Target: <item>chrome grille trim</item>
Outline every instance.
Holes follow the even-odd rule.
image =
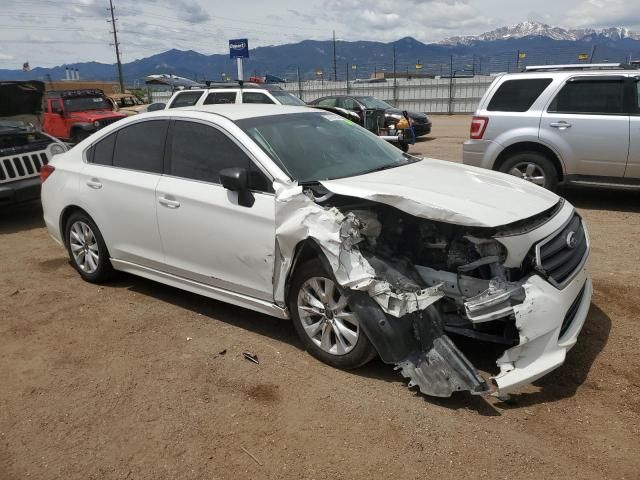
[[[0,157],[0,184],[8,183],[19,180],[38,176],[41,166],[49,163],[48,150],[41,150],[39,151],[31,152]]]
[[[590,242],[587,229],[579,214],[574,211],[573,215],[557,230],[545,239],[536,244],[535,251],[536,270],[545,276],[548,281],[558,289],[562,289],[569,284],[585,265],[590,251]],[[565,242],[567,234],[572,230],[578,238],[578,245],[573,249],[568,247]],[[565,272],[567,266],[571,267]],[[543,251],[547,246],[547,252]]]

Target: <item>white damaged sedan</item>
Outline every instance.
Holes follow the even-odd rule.
[[[425,394],[444,397],[458,391],[503,396],[560,366],[579,335],[590,306],[592,287],[586,267],[590,243],[584,223],[573,206],[553,193],[512,176],[458,164],[409,156],[362,128],[333,114],[303,107],[256,105],[218,105],[161,111],[131,117],[104,128],[41,169],[44,216],[49,233],[67,249],[73,265],[87,282],[104,282],[119,270],[274,316],[291,319],[309,353],[337,368],[357,368],[377,356],[397,369]],[[495,375],[486,380],[453,341],[460,336],[500,345]]]

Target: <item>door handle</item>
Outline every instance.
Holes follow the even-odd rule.
[[[180,207],[180,202],[175,200],[169,199],[165,197],[159,197],[159,203],[167,208],[176,209]]]
[[[98,179],[92,178],[93,179],[89,180],[86,182],[87,186],[88,186],[93,189],[100,189],[102,188],[102,184]]]
[[[560,121],[556,122],[553,122],[549,124],[550,126],[555,128],[562,129],[570,128],[572,125],[569,123],[565,121]]]

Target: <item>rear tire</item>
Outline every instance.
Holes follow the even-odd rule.
[[[65,226],[65,241],[71,262],[74,267],[85,281],[92,283],[101,283],[113,278],[115,271],[110,261],[110,256],[103,238],[96,224],[86,213],[79,211],[71,214]]]
[[[554,164],[548,157],[541,153],[534,151],[523,151],[510,156],[507,160],[502,163],[498,170],[504,173],[510,174],[531,182],[552,191],[557,188],[558,180],[558,173]]]
[[[344,291],[337,283],[332,274],[328,274],[318,258],[305,263],[297,268],[293,275],[289,292],[288,305],[294,327],[306,350],[313,356],[327,364],[340,369],[355,369],[367,363],[378,354],[364,332],[355,313],[351,312],[347,304]]]

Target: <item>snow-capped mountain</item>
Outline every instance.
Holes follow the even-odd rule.
[[[540,22],[532,21],[526,21],[510,27],[502,27],[492,31],[483,33],[475,36],[458,36],[450,37],[437,43],[444,45],[469,45],[479,42],[512,39],[516,39],[533,36],[539,36],[557,40],[576,41],[592,39],[594,37],[611,39],[612,40],[620,40],[628,38],[635,40],[640,40],[640,34],[632,32],[626,28],[618,27],[607,28],[599,30],[590,28],[576,29],[567,29],[560,27],[551,26]]]

